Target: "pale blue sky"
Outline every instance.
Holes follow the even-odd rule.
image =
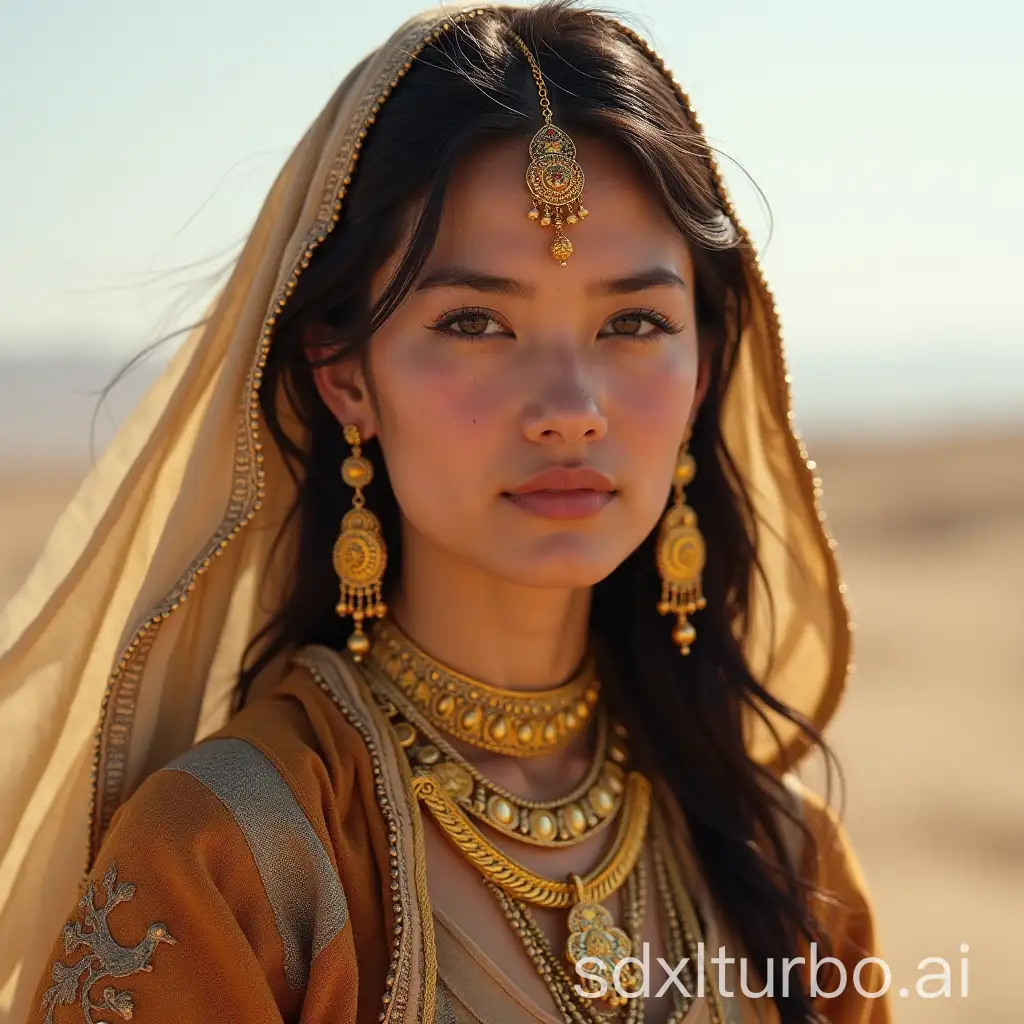
[[[906,353],[977,344],[989,355],[1024,349],[1021,273],[1024,65],[1024,5],[993,0],[968,3],[916,0],[859,0],[855,5],[806,0],[687,2],[683,0],[625,0],[618,9],[638,16],[694,100],[713,143],[740,161],[769,196],[776,220],[775,236],[764,257],[793,353],[858,361],[859,354],[897,346]],[[83,355],[134,352],[162,326],[181,285],[196,285],[198,269],[147,287],[150,276],[223,252],[243,236],[281,162],[351,64],[423,3],[418,0],[304,0],[288,5],[257,0],[178,0],[174,5],[131,0],[0,0],[0,356],[73,348]],[[755,194],[726,166],[740,210],[762,243],[767,226]]]

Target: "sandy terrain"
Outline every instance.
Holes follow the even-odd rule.
[[[876,900],[885,950],[894,973],[894,989],[914,984],[920,959],[946,957],[959,970],[960,944],[969,944],[970,996],[931,1000],[896,997],[896,1019],[907,1024],[1019,1024],[1022,1000],[1014,991],[1024,912],[1024,772],[1019,732],[1024,705],[1024,435],[1002,435],[945,443],[923,442],[868,447],[838,444],[814,446],[857,618],[857,674],[830,737],[848,774],[846,821]],[[54,467],[24,473],[10,467],[0,473],[0,603],[9,596],[30,565],[78,477],[76,469]]]

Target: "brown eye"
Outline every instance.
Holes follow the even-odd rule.
[[[616,314],[607,320],[597,337],[623,337],[653,341],[661,336],[675,334],[682,330],[682,326],[671,321],[661,314],[653,310],[639,309],[624,311]]]
[[[639,334],[644,321],[639,315],[631,314],[614,318],[608,322],[612,326],[614,333],[632,335]]]
[[[479,335],[485,333],[492,318],[480,313],[468,313],[461,316],[453,323],[458,326],[459,333],[474,335]]]
[[[500,322],[492,311],[481,308],[462,308],[445,314],[429,328],[442,334],[458,337],[478,337],[503,334],[508,333],[508,329]]]

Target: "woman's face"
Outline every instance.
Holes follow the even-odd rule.
[[[608,146],[583,139],[577,155],[587,177],[583,200],[591,216],[566,230],[576,250],[563,268],[548,252],[555,232],[526,218],[532,204],[525,186],[526,142],[500,142],[466,162],[452,183],[437,243],[418,285],[371,341],[370,366],[376,403],[355,364],[317,371],[320,392],[341,422],[356,423],[364,437],[378,436],[405,523],[404,544],[430,544],[451,558],[515,584],[534,587],[586,587],[609,575],[646,537],[664,510],[678,453],[698,392],[698,351],[692,264],[688,248],[629,162]],[[394,262],[377,275],[378,295],[394,270]]]

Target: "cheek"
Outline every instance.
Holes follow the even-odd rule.
[[[509,382],[470,362],[383,345],[374,366],[380,410],[380,435],[395,493],[411,520],[440,515],[439,506],[449,507],[481,497],[479,484],[503,444],[507,444],[508,418],[504,413]]]
[[[628,369],[611,375],[609,387],[609,406],[613,421],[612,425],[634,440],[645,439],[652,448],[678,450],[695,399],[698,376],[698,358],[695,344],[667,351]]]

